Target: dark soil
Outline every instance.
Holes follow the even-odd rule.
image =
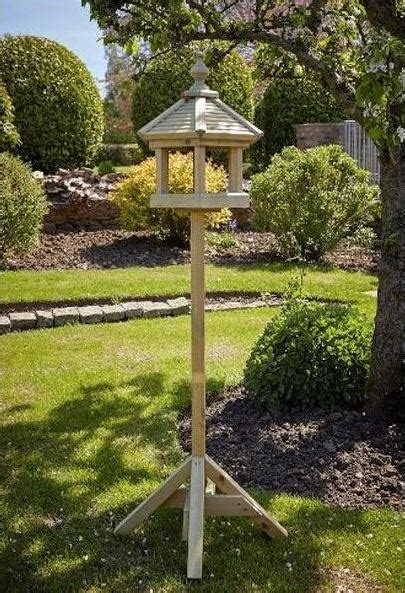
[[[165,242],[145,233],[131,233],[118,230],[109,229],[97,231],[85,231],[51,234],[44,234],[37,249],[28,256],[8,260],[5,267],[12,270],[23,269],[37,270],[46,269],[59,269],[124,268],[138,265],[147,267],[174,264],[181,264],[189,262],[190,256],[188,248],[178,246]],[[271,233],[258,233],[250,231],[240,231],[235,234],[237,245],[226,248],[219,246],[206,246],[206,261],[214,263],[227,263],[232,264],[277,261],[281,260],[276,240]],[[343,247],[334,254],[328,255],[324,262],[327,265],[336,265],[343,268],[370,271],[375,271],[379,254],[357,248]]]
[[[405,508],[405,424],[392,424],[385,420],[373,421],[364,414],[356,411],[330,412],[320,410],[310,411],[287,411],[275,414],[268,413],[257,403],[247,398],[242,388],[225,393],[207,407],[207,452],[235,479],[244,487],[259,487],[268,490],[318,498],[327,503],[341,507],[362,508],[388,507],[400,510]],[[188,414],[180,420],[179,432],[182,445],[185,450],[190,451],[190,418]]]

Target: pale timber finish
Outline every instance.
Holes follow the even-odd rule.
[[[190,477],[191,457],[188,457],[175,472],[170,475],[163,484],[148,497],[117,526],[114,533],[118,535],[128,534],[133,529],[142,522],[160,506]]]
[[[255,521],[265,532],[274,537],[285,537],[288,535],[287,530],[283,527],[264,510],[241,486],[214,461],[206,454],[206,473],[209,478],[214,481],[220,491],[232,495],[240,495],[256,509],[257,515]]]
[[[209,89],[204,82],[209,71],[199,56],[192,70],[194,82],[191,88],[183,94],[183,98],[138,131],[156,153],[156,192],[151,200],[150,207],[183,209],[191,211],[191,280],[192,420],[192,454],[163,484],[121,522],[115,530],[116,535],[127,534],[160,506],[183,509],[182,538],[188,542],[187,576],[191,579],[202,579],[204,523],[204,516],[247,516],[269,535],[276,537],[287,537],[287,531],[218,465],[206,453],[205,418],[205,343],[204,310],[205,293],[204,278],[204,226],[205,212],[225,208],[248,208],[249,196],[243,192],[242,175],[243,150],[262,135],[261,131],[218,99],[218,93]],[[169,194],[169,150],[193,150],[194,160],[194,181],[193,194]],[[229,160],[229,178],[228,191],[215,194],[206,193],[206,148],[227,149]]]
[[[205,458],[201,457],[193,456],[191,468],[190,499],[188,535],[188,551],[187,574],[188,578],[193,579],[200,579],[202,576],[203,544],[204,509],[205,487]]]
[[[169,172],[169,153],[168,149],[164,148],[159,148],[155,150],[156,160],[156,194],[166,194],[169,190],[169,178],[168,180]]]
[[[197,195],[191,194],[156,194],[151,197],[149,205],[153,208],[171,208],[189,210],[205,210],[203,211],[219,210],[223,208],[248,208],[250,203],[249,195],[241,192],[239,193],[236,192],[211,194],[205,193]]]
[[[257,505],[252,505],[247,499],[240,495],[234,495],[212,494],[206,491],[204,501],[204,514],[207,516],[235,516],[258,517]],[[188,507],[187,502],[189,499],[189,488],[180,487],[163,505],[166,508],[183,508],[183,518],[185,512]]]
[[[238,147],[234,147],[229,150],[229,192],[235,192],[236,196],[237,194],[243,191],[242,168],[242,164],[243,156],[242,149]],[[248,197],[247,202],[249,203],[248,195],[244,194]],[[248,207],[247,205],[242,207]]]
[[[190,492],[188,488],[187,489],[183,488],[182,490],[185,491],[185,496],[181,503],[180,508],[183,508],[183,515],[182,536],[182,541],[188,541],[189,520],[190,502]],[[180,488],[179,490],[176,492],[180,492]]]

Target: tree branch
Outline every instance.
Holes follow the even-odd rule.
[[[405,17],[404,13],[399,11],[396,0],[360,0],[366,11],[367,17],[371,24],[377,28],[377,29],[382,27],[393,36],[405,41]]]

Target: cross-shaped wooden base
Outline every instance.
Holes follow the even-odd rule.
[[[187,575],[189,579],[200,579],[202,575],[203,545],[203,533],[204,515],[211,516],[242,516],[251,517],[255,523],[269,535],[275,537],[287,537],[287,531],[273,518],[234,480],[217,464],[207,454],[203,457],[189,456],[171,476],[156,490],[121,522],[114,531],[116,535],[125,535],[142,522],[160,506],[175,508],[183,508],[183,539],[188,541],[188,552]],[[215,494],[216,488],[222,494]],[[189,487],[184,485],[189,481]]]

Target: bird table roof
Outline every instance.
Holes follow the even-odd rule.
[[[260,138],[263,132],[220,100],[217,92],[209,89],[205,83],[205,79],[208,73],[208,69],[199,55],[191,72],[195,82],[188,91],[184,92],[182,98],[169,108],[139,130],[139,133],[144,140],[173,140],[176,145],[176,139],[180,141],[186,138],[192,139],[197,138],[200,142],[216,140],[225,140],[230,144],[249,144]]]

